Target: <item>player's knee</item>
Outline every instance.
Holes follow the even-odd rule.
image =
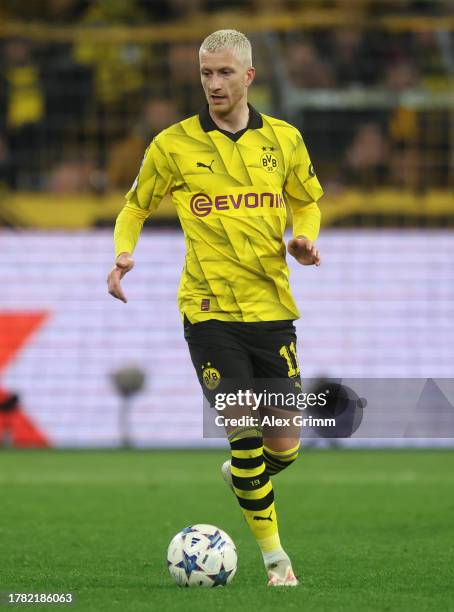
[[[284,450],[276,450],[277,444],[274,444],[274,448],[265,443],[263,449],[263,456],[267,471],[270,476],[275,475],[290,466],[297,458],[299,454],[300,444],[300,440],[294,440],[292,446],[290,443],[286,444]],[[281,448],[285,445],[281,444],[279,448]]]
[[[299,449],[300,445],[300,438],[294,437],[265,437],[264,440],[264,447],[268,450],[272,452],[281,453],[286,453],[296,449]]]

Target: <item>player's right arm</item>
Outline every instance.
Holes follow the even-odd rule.
[[[132,256],[145,220],[153,212],[157,209],[162,199],[171,189],[173,178],[172,173],[158,136],[152,142],[146,151],[139,173],[126,197],[126,203],[117,218],[114,232],[115,258],[115,264],[108,275],[107,280],[109,294],[126,303],[127,299],[121,287],[121,278],[135,266]]]

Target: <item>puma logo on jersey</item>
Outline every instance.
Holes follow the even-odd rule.
[[[272,522],[273,519],[271,517],[273,511],[271,510],[269,515],[268,517],[254,516],[253,519],[257,521],[268,521]]]
[[[214,173],[214,172],[211,166],[214,162],[214,160],[213,159],[209,165],[208,165],[202,162],[197,162],[197,167],[203,167],[208,169],[212,172],[210,173]]]

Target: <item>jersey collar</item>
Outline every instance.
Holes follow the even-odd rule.
[[[235,133],[220,129],[209,114],[208,105],[207,105],[199,112],[199,119],[202,129],[206,132],[214,131],[216,130],[224,134],[236,142],[248,129],[259,129],[263,127],[263,120],[261,115],[252,105],[248,104],[249,110],[249,119],[247,127]]]

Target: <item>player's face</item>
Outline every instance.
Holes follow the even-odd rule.
[[[200,58],[201,81],[210,109],[220,115],[227,115],[234,110],[238,103],[247,99],[247,89],[252,82],[255,74],[255,69],[240,62],[233,49],[226,49],[216,52],[201,51]]]

